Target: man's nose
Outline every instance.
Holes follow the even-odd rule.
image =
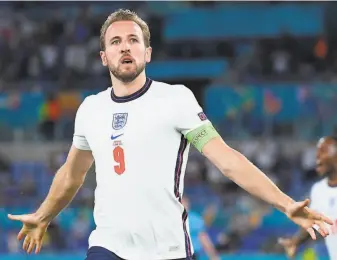
[[[121,53],[131,52],[130,51],[130,44],[128,42],[124,42],[123,44],[122,42],[121,49]]]

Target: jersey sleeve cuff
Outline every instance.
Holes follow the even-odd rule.
[[[89,145],[86,140],[80,140],[83,139],[77,136],[74,136],[73,141],[73,143],[74,147],[75,147],[80,150],[91,150],[90,146]]]

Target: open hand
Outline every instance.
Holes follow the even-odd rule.
[[[292,259],[293,258],[294,258],[297,252],[298,247],[294,240],[290,238],[280,238],[278,241],[279,244],[282,245],[284,249],[287,256]]]
[[[295,202],[289,205],[285,213],[291,221],[300,226],[307,231],[310,235],[312,239],[316,240],[316,236],[313,227],[316,226],[318,227],[317,231],[323,236],[321,237],[326,237],[329,233],[326,224],[332,225],[333,224],[332,220],[325,216],[313,210],[308,207],[310,201],[307,199],[300,202]]]
[[[42,221],[35,214],[17,215],[13,215],[9,214],[8,217],[9,219],[22,222],[23,226],[19,233],[17,237],[19,241],[25,238],[23,244],[23,249],[28,252],[26,253],[31,253],[34,249],[35,247],[35,252],[36,254],[40,252],[42,245],[42,240],[49,224]]]

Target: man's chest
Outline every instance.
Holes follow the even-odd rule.
[[[313,199],[313,204],[315,204],[315,209],[322,212],[327,215],[328,215],[333,218],[336,218],[337,220],[337,188],[336,191],[331,191],[323,192],[323,191],[317,194]]]
[[[317,192],[315,197],[313,199],[312,197],[312,202],[315,206],[314,208],[321,213],[325,214],[327,216],[332,219],[333,223],[330,230],[334,237],[337,233],[337,190],[334,190],[330,189],[326,191]]]
[[[131,146],[135,148],[141,146],[148,146],[166,136],[171,132],[174,131],[174,123],[172,115],[166,106],[158,106],[157,109],[153,106],[145,105],[141,106],[107,106],[106,110],[92,112],[87,120],[87,122],[86,137],[90,146],[93,151],[107,147],[120,145],[121,146]]]

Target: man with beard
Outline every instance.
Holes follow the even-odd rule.
[[[11,219],[23,222],[23,227],[18,235],[18,239],[24,239],[23,247],[29,254],[35,247],[35,252],[39,252],[43,235],[51,220],[59,214],[71,201],[82,184],[90,165],[95,159],[97,185],[95,196],[94,218],[97,226],[90,236],[87,260],[102,260],[125,259],[139,260],[174,259],[193,259],[193,252],[187,222],[187,213],[181,202],[183,191],[184,176],[190,142],[228,177],[249,192],[271,204],[283,212],[294,222],[304,228],[316,239],[312,225],[319,224],[323,236],[329,235],[324,223],[332,223],[329,219],[319,213],[308,208],[308,200],[296,202],[282,192],[258,169],[241,154],[225,144],[203,112],[191,91],[183,85],[174,86],[146,78],[145,65],[151,61],[150,33],[148,25],[134,13],[128,10],[118,10],[108,17],[101,29],[101,57],[103,65],[109,68],[112,86],[104,91],[86,98],[80,106],[76,115],[73,143],[66,161],[57,173],[47,197],[38,210],[33,214],[17,216],[8,215]]]
[[[318,210],[325,213],[335,221],[330,232],[331,235],[325,238],[325,243],[331,260],[337,259],[337,185],[337,136],[328,136],[320,139],[317,145],[317,158],[316,163],[317,165],[316,170],[319,176],[325,177],[323,179],[314,184],[311,190],[311,208]],[[299,246],[308,242],[310,237],[305,230],[300,230],[296,235],[291,238],[281,238],[279,242],[285,249],[287,255],[291,258],[295,257],[297,250]]]

